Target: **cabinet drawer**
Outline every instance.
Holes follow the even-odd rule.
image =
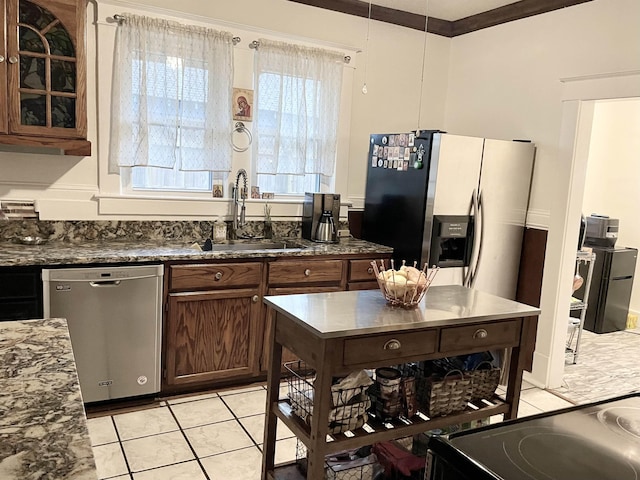
[[[175,265],[170,267],[170,290],[214,289],[247,286],[256,286],[261,283],[262,275],[262,263],[229,263],[227,264],[211,264]]]
[[[427,355],[435,352],[437,343],[437,330],[427,330],[418,332],[375,335],[370,337],[350,339],[345,340],[344,344],[343,365],[351,365],[397,359],[399,361],[403,358],[419,355]]]
[[[316,261],[276,262],[269,264],[269,285],[304,284],[331,282],[336,283],[340,283],[342,276],[343,261],[339,260],[320,260]]]
[[[373,268],[371,264],[372,259],[365,259],[361,260],[349,260],[349,276],[348,278],[349,282],[360,281],[368,281],[375,280],[375,274]]]
[[[464,350],[468,353],[481,349],[504,348],[518,345],[520,333],[520,323],[516,320],[484,324],[479,324],[466,326],[445,328],[441,331],[440,348],[440,352],[445,353],[456,353]]]

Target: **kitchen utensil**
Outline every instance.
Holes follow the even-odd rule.
[[[328,243],[334,241],[336,231],[335,230],[335,226],[333,216],[331,211],[325,210],[320,218],[316,233],[315,241]]]

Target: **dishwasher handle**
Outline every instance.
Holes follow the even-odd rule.
[[[120,286],[121,282],[121,280],[107,280],[103,281],[92,281],[88,282],[90,286],[95,288],[112,287],[116,287]]]

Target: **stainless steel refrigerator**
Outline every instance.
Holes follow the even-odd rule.
[[[433,284],[462,284],[507,298],[515,298],[522,240],[529,199],[535,149],[531,142],[508,141],[453,135],[436,131],[419,131],[399,134],[375,134],[370,136],[365,202],[362,229],[363,239],[393,247],[396,267],[402,262],[435,265],[442,267]]]

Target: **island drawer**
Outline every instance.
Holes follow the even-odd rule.
[[[268,281],[269,285],[311,284],[314,283],[341,283],[342,277],[343,261],[339,260],[313,260],[315,261],[275,262],[269,264],[269,272]]]
[[[215,289],[254,286],[260,285],[262,278],[262,263],[227,263],[225,264],[204,264],[182,265],[174,265],[170,267],[170,282],[169,287],[170,291],[183,290]]]
[[[402,364],[403,359],[413,357],[417,355],[427,355],[435,352],[437,348],[437,333],[435,329],[408,333],[383,334],[360,338],[346,339],[344,343],[343,364],[347,366],[366,363],[378,363],[382,361],[395,360]]]
[[[520,322],[516,320],[506,321],[445,328],[441,330],[440,347],[439,351],[445,354],[449,353],[453,354],[463,351],[469,353],[480,350],[486,349],[511,347],[519,344],[520,330]]]
[[[348,279],[350,282],[359,281],[370,281],[376,279],[375,275],[374,270],[371,264],[372,259],[363,259],[359,260],[349,260],[349,275]]]

